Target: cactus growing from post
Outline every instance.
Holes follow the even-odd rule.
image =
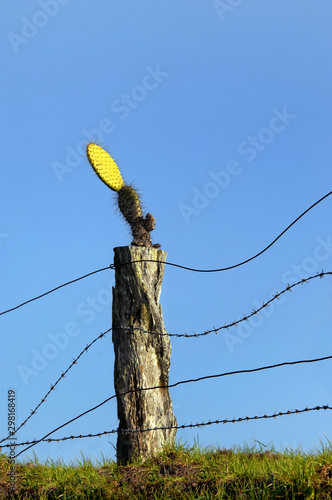
[[[139,194],[134,187],[125,183],[115,162],[109,154],[97,144],[91,143],[87,146],[87,158],[96,173],[106,185],[116,193],[118,208],[131,229],[133,237],[132,246],[126,247],[118,247],[114,249],[115,284],[113,288],[112,325],[112,337],[115,355],[114,376],[114,386],[117,399],[119,424],[117,444],[117,460],[119,464],[125,464],[138,457],[146,458],[161,450],[166,443],[174,444],[177,424],[168,387],[171,350],[170,340],[164,325],[161,305],[159,303],[166,253],[159,249],[160,245],[152,245],[150,233],[155,227],[155,219],[150,213],[143,216]],[[153,429],[152,432],[138,432],[145,429]],[[155,386],[156,390],[145,390]],[[136,432],[125,432],[129,430]]]
[[[90,164],[95,172],[104,183],[117,194],[117,204],[120,211],[126,221],[130,226],[133,238],[132,245],[139,246],[159,248],[159,244],[152,245],[152,241],[149,233],[155,228],[155,219],[149,212],[143,217],[140,199],[139,195],[134,187],[125,183],[122,178],[120,171],[112,157],[100,146],[94,143],[89,143],[87,147],[87,156]]]

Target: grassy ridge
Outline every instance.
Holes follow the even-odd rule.
[[[241,449],[205,451],[196,446],[190,449],[182,445],[177,445],[144,462],[137,461],[127,466],[119,466],[112,461],[104,460],[96,465],[83,457],[81,461],[69,466],[59,462],[48,462],[42,465],[36,460],[16,465],[16,496],[10,495],[9,478],[10,462],[5,455],[0,455],[0,498],[77,500],[82,499],[161,499],[165,500],[177,498],[197,499],[332,499],[332,446],[325,447],[314,453],[306,454],[299,452],[278,453],[271,451]]]

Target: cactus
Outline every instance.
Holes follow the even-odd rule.
[[[102,148],[98,145],[94,143],[90,143],[87,147],[87,156],[90,164],[95,172],[104,183],[111,189],[116,192],[118,208],[128,224],[130,225],[133,238],[132,245],[159,248],[159,244],[152,245],[150,233],[155,227],[155,218],[149,213],[143,218],[140,199],[139,195],[133,186],[125,184],[122,178],[120,171],[112,157]]]
[[[132,186],[124,185],[118,193],[118,206],[120,211],[123,215],[127,222],[130,224],[137,218],[142,216],[142,211],[139,196],[136,191]]]
[[[121,175],[120,171],[112,157],[102,148],[98,145],[94,143],[90,143],[87,147],[87,153],[88,159],[91,165],[95,172],[104,183],[113,190],[117,192],[124,186],[124,182]]]

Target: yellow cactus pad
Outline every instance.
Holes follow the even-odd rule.
[[[116,192],[120,191],[124,184],[120,171],[112,157],[101,147],[98,145],[93,143],[89,143],[87,147],[87,156],[90,163],[92,167],[101,180],[109,187]]]

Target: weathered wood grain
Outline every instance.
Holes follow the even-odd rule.
[[[163,320],[162,309],[159,303],[164,272],[166,253],[160,249],[134,246],[114,248],[115,280],[115,287],[113,287],[113,302],[112,313],[113,339],[115,355],[114,382],[118,407],[119,429],[138,429],[176,425],[176,419],[173,413],[171,397],[167,388],[136,392],[121,397],[122,393],[135,389],[158,386],[167,386],[169,382],[169,373],[171,353],[170,337],[156,335],[132,329],[136,327],[152,332],[166,332]],[[119,464],[125,464],[137,457],[147,458],[160,450],[166,442],[174,442],[176,433],[175,428],[141,433],[118,433],[117,448],[117,460]],[[152,259],[160,262],[132,262]]]

